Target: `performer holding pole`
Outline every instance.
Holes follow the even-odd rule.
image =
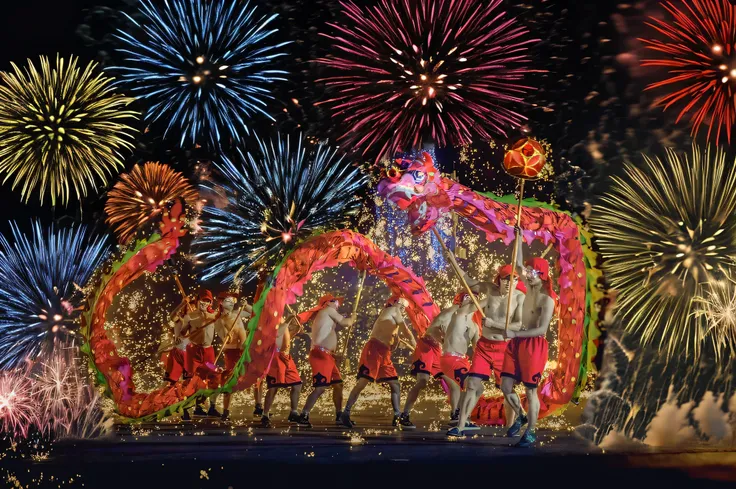
[[[215,360],[215,364],[224,351],[225,359],[225,371],[232,371],[243,354],[243,346],[247,338],[247,335],[242,318],[249,318],[252,314],[252,308],[244,298],[240,309],[235,313],[234,308],[238,299],[238,294],[227,292],[220,295],[220,315],[215,324],[215,332],[223,341],[222,347]],[[231,393],[224,393],[222,420],[228,420],[230,412]],[[234,390],[238,388],[237,384]]]
[[[336,297],[331,294],[327,294],[320,299],[317,306],[298,315],[298,320],[304,324],[311,322],[311,349],[309,355],[309,362],[312,369],[313,391],[309,396],[306,401],[298,422],[302,426],[312,427],[309,418],[310,412],[323,392],[330,386],[333,390],[333,398],[336,415],[336,423],[340,425],[340,418],[342,414],[343,394],[343,381],[336,362],[339,356],[335,354],[338,342],[336,331],[337,326],[351,327],[355,321],[355,311],[348,319],[339,314],[338,309],[343,301],[343,297]]]

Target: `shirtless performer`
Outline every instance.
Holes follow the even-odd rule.
[[[478,301],[486,317],[483,324],[482,336],[479,340],[474,351],[470,370],[468,374],[465,398],[461,404],[458,425],[447,432],[447,436],[462,436],[470,416],[484,390],[483,381],[489,381],[492,373],[499,388],[500,386],[500,373],[504,358],[506,343],[504,336],[507,302],[509,287],[514,286],[514,292],[512,293],[510,330],[520,330],[522,323],[522,315],[524,300],[523,284],[519,285],[518,276],[515,271],[512,285],[512,265],[504,265],[499,270],[496,278],[491,287],[486,289],[489,293]],[[506,405],[507,423],[511,421],[508,417],[510,412],[519,412]],[[467,307],[474,311],[475,304],[471,304]]]
[[[277,332],[276,345],[276,351],[271,361],[271,365],[266,378],[267,389],[264,405],[264,413],[261,421],[262,427],[273,428],[270,418],[270,411],[279,388],[290,388],[290,413],[288,417],[288,422],[298,424],[300,417],[298,413],[298,403],[302,385],[302,381],[290,351],[292,344],[292,338],[300,332],[301,328],[294,318],[282,319]]]
[[[203,289],[199,294],[197,310],[189,313],[181,319],[181,335],[188,337],[190,342],[186,347],[186,359],[187,363],[185,378],[190,378],[197,373],[197,369],[214,369],[215,354],[212,345],[214,337],[214,323],[217,317],[217,312],[212,308],[213,296],[209,290]],[[204,397],[199,397],[196,401],[194,416],[200,416],[221,417],[220,413],[215,409],[217,395],[212,395],[210,399],[210,408],[206,414],[202,408]],[[184,420],[190,420],[188,410],[184,410]]]
[[[451,379],[450,383],[451,389],[451,404],[452,410],[451,423],[457,423],[459,418],[459,406],[465,398],[465,386],[468,373],[470,369],[470,365],[467,353],[469,345],[475,348],[480,335],[478,324],[473,320],[474,309],[470,296],[466,293],[459,293],[453,301],[456,312],[453,316],[446,332],[441,361],[441,368],[444,374]],[[465,429],[474,429],[475,425],[466,422]]]
[[[505,353],[502,371],[502,390],[514,412],[521,413],[521,404],[517,395],[511,395],[515,383],[521,382],[525,386],[528,405],[528,427],[516,446],[525,447],[532,446],[536,441],[536,427],[540,406],[537,389],[548,358],[548,345],[546,334],[557,307],[557,296],[553,289],[549,274],[549,264],[544,258],[532,258],[526,262],[525,276],[528,289],[523,316],[523,329],[519,331],[508,330],[507,337],[511,339]],[[512,437],[517,435],[525,421],[520,415],[507,432],[507,436]]]
[[[343,393],[343,381],[337,364],[340,358],[336,351],[338,345],[336,330],[336,326],[348,327],[355,322],[355,317],[345,318],[337,312],[344,298],[327,294],[320,299],[317,307],[298,315],[299,321],[303,324],[307,324],[312,320],[311,333],[311,349],[309,355],[309,361],[312,369],[313,391],[306,400],[300,419],[299,424],[310,428],[309,414],[319,398],[328,387],[332,387],[334,404],[336,413],[336,421],[339,425],[342,413]]]
[[[442,345],[445,340],[445,335],[449,325],[459,305],[453,304],[452,306],[442,311],[436,316],[424,335],[419,341],[411,357],[412,367],[411,373],[418,379],[409,392],[406,399],[404,409],[399,422],[402,429],[412,430],[417,428],[410,420],[410,412],[421,391],[427,387],[430,377],[444,380],[450,391],[450,400],[453,414],[457,405],[460,393],[460,387],[455,383],[441,370]]]
[[[398,426],[400,418],[400,386],[397,373],[391,359],[391,347],[395,337],[398,342],[402,333],[406,336],[406,340],[412,347],[416,349],[416,341],[405,321],[403,315],[409,304],[406,299],[399,297],[391,297],[374,324],[369,341],[365,345],[361,355],[358,376],[358,382],[351,392],[341,417],[342,424],[349,428],[353,428],[354,424],[350,418],[351,410],[363,390],[370,382],[388,383],[391,390],[391,400],[394,413],[393,426]]]
[[[252,307],[245,301],[242,311],[234,309],[238,299],[238,294],[227,292],[223,294],[219,294],[220,302],[220,316],[214,324],[216,333],[223,342],[223,352],[225,363],[225,371],[232,371],[243,354],[243,346],[247,338],[246,330],[244,325],[247,319],[251,317],[252,313]],[[229,410],[232,394],[230,393],[225,393],[223,399],[223,409],[222,420],[228,420],[230,412]]]
[[[189,338],[182,336],[181,330],[183,325],[179,317],[176,312],[169,324],[173,331],[173,345],[169,344],[161,348],[165,349],[172,348],[161,356],[164,360],[165,368],[164,381],[174,384],[183,377],[186,377],[186,348],[189,343]]]

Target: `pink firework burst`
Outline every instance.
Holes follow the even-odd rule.
[[[499,9],[502,0],[383,0],[375,7],[361,8],[352,1],[341,1],[346,20],[343,24],[330,23],[334,34],[322,34],[333,42],[334,53],[316,61],[331,70],[329,76],[320,80],[333,90],[334,96],[322,103],[329,105],[349,130],[341,139],[365,154],[373,149],[380,157],[417,147],[424,141],[432,140],[440,146],[466,145],[475,135],[489,140],[492,133],[506,135],[507,130],[522,125],[527,119],[512,108],[522,103],[524,94],[531,88],[522,84],[524,75],[530,73],[528,46],[538,40],[526,39],[528,31]]]
[[[38,422],[38,404],[32,395],[32,383],[28,378],[25,371],[21,369],[0,371],[0,431],[18,437],[26,437],[30,428]]]
[[[729,143],[733,126],[736,121],[736,7],[727,0],[682,0],[679,7],[671,2],[663,2],[663,8],[672,16],[671,20],[653,19],[647,24],[661,34],[661,39],[640,39],[648,48],[660,54],[659,58],[642,60],[642,66],[668,68],[668,78],[651,84],[646,89],[665,89],[670,91],[656,100],[655,105],[664,106],[665,110],[673,106],[681,106],[677,121],[688,116],[694,137],[704,125],[708,125],[707,138],[710,142],[713,135],[717,145],[724,130]]]

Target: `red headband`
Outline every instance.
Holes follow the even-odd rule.
[[[545,289],[550,297],[557,300],[558,296],[554,291],[552,285],[549,274],[549,263],[543,258],[536,257],[527,260],[526,263],[527,266],[539,272],[539,277],[543,282]]]
[[[306,324],[311,321],[318,312],[325,308],[328,303],[333,301],[337,301],[341,306],[344,299],[343,297],[337,297],[331,294],[327,294],[320,298],[317,306],[313,308],[299,314],[297,316],[301,324]]]
[[[506,264],[499,268],[498,273],[495,280],[496,285],[500,286],[501,279],[508,278],[510,277],[513,270],[513,275],[518,279],[519,275],[513,268],[510,264]],[[516,289],[526,294],[527,290],[525,284],[521,281],[517,279]]]

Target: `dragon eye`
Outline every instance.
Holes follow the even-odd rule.
[[[386,174],[389,179],[398,179],[400,175],[400,170],[395,165],[387,170]]]
[[[424,172],[420,171],[413,171],[412,174],[415,181],[415,182],[420,183],[424,181],[426,176]]]

